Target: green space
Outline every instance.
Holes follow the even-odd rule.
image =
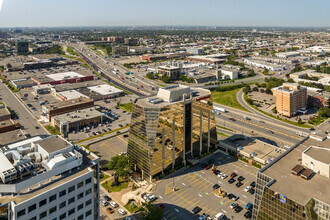
[[[306,128],[311,128],[313,127],[302,123],[297,122],[286,119],[280,118],[279,116],[275,116],[260,109],[255,105],[250,103],[250,101],[248,101],[249,98],[247,94],[244,93],[244,99],[248,105],[249,105],[253,108],[262,113],[273,118],[290,124],[293,125]]]
[[[139,211],[139,207],[135,205],[134,201],[131,201],[124,206],[130,213],[134,213],[138,211]]]
[[[74,49],[68,46],[66,52],[70,53],[70,54],[75,56],[79,56],[79,54],[73,50]]]
[[[242,105],[241,106],[237,99],[237,93],[239,92],[240,88],[237,88],[237,89],[226,91],[217,91],[215,90],[211,92],[212,97],[214,102],[220,104],[228,106],[242,110],[247,111],[249,110],[245,109]]]
[[[229,135],[219,132],[217,132],[217,134],[225,137],[229,137]]]
[[[99,134],[100,135],[94,135],[96,136],[89,137],[85,139],[80,140],[74,143],[79,143],[89,140],[99,137],[112,133],[116,132],[120,132],[120,130],[124,129],[130,126],[129,125],[129,124],[125,126],[117,129],[114,129],[114,130]],[[46,129],[48,130],[47,127]]]
[[[234,132],[233,131],[233,130],[219,125],[217,125],[217,127],[230,131]]]
[[[154,83],[157,85],[161,87],[166,87],[170,85],[165,85],[157,83]]]
[[[101,184],[103,188],[107,190],[109,192],[119,192],[123,189],[126,189],[128,186],[129,182],[124,179],[125,178],[119,177],[119,185],[115,186],[116,185],[113,185],[114,180],[112,179],[107,181],[102,184]]]
[[[61,133],[53,127],[49,125],[45,126],[45,128],[51,133],[49,134],[56,135],[61,135]]]
[[[133,104],[132,102],[128,102],[130,103],[125,103],[121,104],[123,103],[118,103],[118,105],[117,106],[123,110],[124,110],[131,113],[132,112]]]
[[[101,182],[109,178],[110,176],[104,173],[101,173],[100,176],[100,180],[99,181]]]
[[[62,56],[67,58],[70,59],[75,59],[76,57],[68,55],[62,55]]]

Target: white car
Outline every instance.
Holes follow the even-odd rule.
[[[112,206],[114,208],[118,207],[118,204],[116,202],[112,201],[110,202],[110,206]]]
[[[148,196],[149,201],[153,201],[157,199],[157,197],[153,195],[149,195],[149,198]]]
[[[252,187],[251,186],[247,186],[244,190],[246,192],[248,192]]]
[[[101,200],[101,204],[104,206],[107,206],[109,203],[107,201],[103,200]]]
[[[221,174],[221,179],[225,179],[229,176],[225,174],[224,174],[222,176]]]
[[[231,209],[233,209],[237,207],[239,205],[236,203],[232,203],[230,206]]]
[[[118,212],[122,215],[126,215],[126,214],[125,210],[124,210],[120,208],[119,210],[118,208]]]

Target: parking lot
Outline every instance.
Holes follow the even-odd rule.
[[[222,179],[211,172],[212,168],[206,170],[201,168],[201,163],[196,164],[196,165],[181,172],[174,177],[167,179],[161,180],[157,186],[155,194],[158,198],[157,203],[164,204],[165,206],[164,213],[166,219],[198,219],[199,214],[205,213],[209,215],[213,218],[216,214],[220,212],[226,215],[230,219],[242,219],[247,210],[245,208],[246,204],[253,201],[253,196],[250,192],[245,192],[244,189],[256,180],[257,169],[222,153],[218,153],[202,162],[208,162],[209,159],[214,159],[214,168],[227,175],[227,179]],[[227,194],[233,194],[240,198],[236,201],[227,197],[223,198],[219,198],[215,196],[213,187],[217,183]],[[239,213],[235,213],[233,209],[230,208],[230,205],[235,202],[243,208]],[[227,182],[234,171],[238,175],[234,178],[235,182],[231,184]],[[196,206],[200,207],[202,209],[195,217],[191,212]],[[237,180],[239,176],[243,176],[245,178],[242,182],[241,180],[242,186],[236,187]]]

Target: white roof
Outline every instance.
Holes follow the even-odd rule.
[[[63,79],[68,79],[77,78],[84,77],[84,75],[74,72],[64,72],[62,73],[50,74],[46,76],[56,81],[65,80]]]
[[[88,87],[89,90],[90,88],[90,90],[102,95],[108,95],[115,94],[123,92],[124,91],[116,88],[116,87],[108,85],[109,84],[101,84],[103,85],[91,86],[93,87]]]
[[[0,173],[2,173],[9,170],[14,169],[14,167],[5,155],[1,152],[0,155]]]
[[[66,90],[68,91],[59,92],[57,93],[64,97],[68,100],[74,99],[82,97],[84,97],[88,98],[87,96],[75,90]]]

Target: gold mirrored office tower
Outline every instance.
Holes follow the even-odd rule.
[[[159,89],[157,95],[142,98],[135,100],[133,108],[129,138],[128,145],[128,154],[132,159],[136,171],[140,172],[143,179],[150,181],[155,175],[163,172],[167,169],[172,169],[176,166],[186,162],[187,160],[192,159],[215,147],[217,143],[217,136],[214,113],[213,112],[213,104],[210,91],[199,88],[190,89],[190,87],[181,85],[177,85]]]

